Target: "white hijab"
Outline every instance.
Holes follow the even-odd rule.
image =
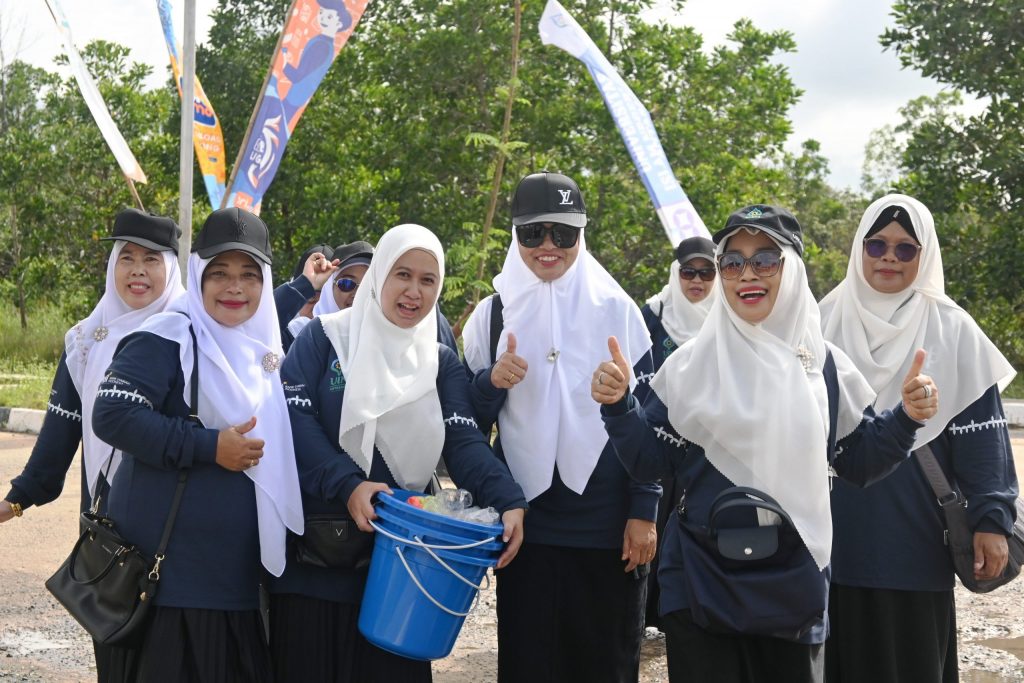
[[[646,302],[654,312],[660,311],[660,320],[665,330],[677,347],[697,334],[704,322],[710,310],[715,293],[715,288],[700,302],[694,303],[687,299],[683,291],[682,281],[679,276],[680,265],[677,260],[673,260],[670,270],[669,281],[658,294],[651,296]]]
[[[254,415],[257,419],[255,427],[245,437],[265,440],[264,455],[257,466],[244,470],[255,486],[262,564],[272,575],[279,576],[284,572],[286,528],[301,536],[304,528],[302,506],[289,417],[278,369],[283,356],[273,292],[270,266],[258,261],[263,275],[263,286],[257,311],[250,319],[234,327],[227,327],[214,320],[204,308],[202,296],[202,274],[212,259],[203,259],[193,252],[188,259],[188,292],[167,313],[152,317],[141,329],[178,343],[180,364],[185,381],[183,395],[186,403],[190,403],[191,373],[195,361],[188,329],[190,321],[196,336],[199,355],[199,417],[207,428],[222,430],[245,423]]]
[[[616,335],[625,357],[634,366],[652,346],[640,309],[587,250],[581,229],[578,257],[566,273],[552,283],[540,280],[522,259],[514,236],[501,272],[492,281],[503,303],[504,329],[498,342],[498,356],[507,348],[508,333],[516,335],[517,353],[529,363],[525,379],[511,390],[500,413],[500,436],[507,464],[529,501],[550,488],[555,466],[567,488],[582,495],[608,440],[600,416],[600,406],[590,397],[590,382],[594,368],[609,357],[606,338]],[[466,361],[474,373],[490,365],[489,318],[479,306],[467,325],[464,336]],[[547,359],[554,349],[558,353],[555,361]],[[635,387],[637,379],[631,378],[630,385]]]
[[[176,255],[171,251],[161,251],[165,272],[164,290],[158,298],[141,309],[133,309],[123,301],[117,291],[115,277],[116,265],[126,241],[117,239],[108,259],[104,294],[90,314],[68,330],[65,336],[66,364],[73,383],[82,401],[82,426],[83,458],[89,495],[95,496],[99,475],[106,470],[106,481],[111,482],[121,461],[121,452],[115,450],[107,472],[106,464],[112,448],[93,433],[92,418],[97,391],[119,342],[152,315],[163,311],[169,304],[183,293]]]
[[[402,224],[387,231],[377,244],[373,259],[350,308],[318,318],[340,361],[346,380],[339,430],[339,445],[368,476],[371,469],[375,445],[400,487],[411,490],[424,490],[441,456],[445,435],[441,406],[436,386],[438,370],[437,316],[433,314],[434,301],[422,303],[431,310],[412,328],[402,328],[387,320],[381,308],[380,299],[382,288],[396,261],[409,250],[420,249],[434,255],[439,269],[438,297],[444,280],[444,254],[442,245],[432,232],[420,225]]]
[[[820,569],[829,564],[832,532],[826,452],[829,422],[828,399],[822,372],[827,348],[822,337],[817,306],[809,288],[804,263],[791,245],[780,244],[785,259],[775,306],[767,318],[757,325],[744,322],[729,305],[723,293],[715,297],[708,317],[697,336],[667,358],[651,385],[667,408],[669,421],[681,437],[701,446],[709,462],[735,485],[754,487],[774,497],[789,516]],[[846,357],[833,349],[840,382],[838,439],[853,432],[874,395]],[[728,242],[727,236],[717,247],[720,256]]]
[[[945,294],[942,262],[932,214],[922,203],[906,195],[892,194],[878,199],[869,206],[861,220],[854,238],[846,278],[820,302],[824,336],[847,353],[878,395],[877,404],[882,408],[893,407],[901,398],[902,382],[910,367],[916,349],[924,348],[928,353],[923,372],[931,376],[940,392],[938,413],[917,431],[915,446],[928,443],[944,430],[954,417],[996,384],[1001,392],[1017,373],[968,314]],[[891,205],[901,206],[908,212],[921,245],[919,270],[915,281],[905,290],[890,295],[878,292],[868,284],[863,271],[863,239],[883,209]]]

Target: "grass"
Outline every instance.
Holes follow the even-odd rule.
[[[1019,371],[1014,379],[1002,394],[1002,399],[1024,399],[1024,372]]]
[[[21,330],[19,311],[13,306],[5,302],[0,304],[0,387],[0,406],[26,408],[45,409],[56,365],[64,345],[64,334],[74,321],[66,319],[58,306],[50,304],[38,304],[31,307],[27,318],[28,330]]]

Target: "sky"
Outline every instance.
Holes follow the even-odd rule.
[[[794,131],[786,148],[796,152],[807,138],[819,141],[830,168],[829,181],[836,187],[859,189],[864,150],[872,131],[885,125],[899,123],[899,108],[914,97],[937,94],[941,85],[901,66],[895,54],[880,47],[877,36],[894,23],[890,15],[891,0],[688,0],[679,14],[671,10],[667,0],[662,1],[647,17],[695,27],[704,37],[707,50],[723,43],[737,19],[748,18],[762,30],[788,30],[794,34],[798,52],[780,57],[777,61],[788,67],[795,84],[805,92],[800,101],[790,112]],[[93,38],[112,39],[131,48],[131,59],[153,65],[152,86],[165,82],[168,59],[154,0],[61,0],[61,4],[67,16],[79,50]],[[6,59],[12,58],[10,45],[20,45],[15,57],[51,70],[53,57],[62,51],[58,34],[43,0],[0,0],[1,37]],[[209,16],[217,0],[197,0],[197,40],[204,43],[212,22]],[[180,41],[184,0],[175,0]],[[980,109],[979,103],[968,103],[967,111]]]

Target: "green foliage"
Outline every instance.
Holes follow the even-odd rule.
[[[69,318],[59,306],[43,302],[39,302],[31,308],[29,315],[29,331],[21,330],[18,313],[14,306],[7,303],[0,303],[0,346],[3,350],[3,358],[15,362],[34,362],[38,361],[55,363],[63,351],[65,333],[78,319]]]
[[[56,361],[25,361],[0,355],[0,406],[36,409],[46,409],[50,388],[56,369]]]

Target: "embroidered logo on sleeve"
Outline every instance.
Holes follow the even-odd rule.
[[[989,420],[984,422],[977,423],[972,419],[970,423],[963,425],[957,425],[953,422],[949,427],[949,434],[955,435],[991,429],[996,429],[1007,426],[1007,419],[993,417]]]
[[[299,397],[301,396],[292,396],[286,399],[286,403],[290,405],[294,405],[302,407],[311,407],[312,403],[310,399]]]
[[[81,422],[81,416],[79,412],[75,411],[71,411],[61,408],[63,407],[59,403],[55,405],[51,402],[47,402],[47,410],[61,417],[74,421]]]
[[[446,425],[459,424],[469,426],[475,428],[479,428],[474,418],[471,417],[461,416],[456,412],[449,417],[443,420]]]
[[[649,383],[655,376],[654,371],[649,373],[641,373],[636,377],[638,384],[645,383]]]
[[[113,388],[104,388],[97,391],[97,396],[126,400],[135,403],[139,403],[144,405],[153,410],[153,404],[143,395],[134,389],[130,391]]]

